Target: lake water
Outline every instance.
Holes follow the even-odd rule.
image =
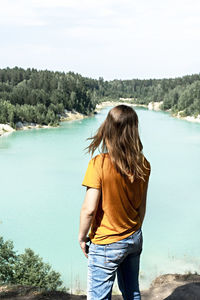
[[[31,248],[55,269],[61,273],[65,286],[71,291],[85,291],[86,285],[87,261],[81,252],[77,240],[79,221],[79,214],[85,191],[81,184],[90,157],[84,153],[84,149],[88,144],[85,139],[92,135],[105,118],[109,109],[108,108],[93,117],[82,120],[70,122],[63,122],[59,128],[18,131],[0,138],[0,179],[1,187],[0,234],[6,240],[10,239],[14,241],[15,248],[20,254],[26,248]],[[141,269],[140,276],[141,288],[146,288],[155,277],[163,273],[186,272],[200,272],[200,236],[199,232],[200,224],[200,196],[199,192],[200,180],[200,124],[193,123],[173,118],[168,113],[151,111],[141,108],[136,108],[140,122],[140,131],[144,148],[144,153],[151,163],[152,171],[149,186],[147,209],[147,213],[143,227],[144,245],[141,261]]]

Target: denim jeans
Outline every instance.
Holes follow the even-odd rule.
[[[99,245],[91,243],[89,248],[88,261],[88,279],[87,300],[111,300],[112,288],[117,273],[118,285],[124,300],[139,300],[141,299],[138,280],[139,270],[140,255],[142,250],[142,244],[143,242],[141,229],[140,229],[127,238],[117,242],[109,244],[103,245]]]

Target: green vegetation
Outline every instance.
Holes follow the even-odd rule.
[[[115,80],[108,82],[104,82],[104,97],[119,98],[119,97],[128,98],[134,98],[134,102],[140,104],[147,104],[151,102],[159,102],[163,101],[162,110],[171,110],[173,114],[182,111],[182,116],[191,115],[197,116],[200,112],[200,74],[195,74],[176,78],[166,79],[157,79],[141,80],[137,79],[129,80]]]
[[[61,117],[65,110],[76,111],[88,115],[95,111],[96,104],[104,100],[119,100],[120,97],[127,98],[134,98],[135,103],[142,104],[147,104],[152,101],[157,102],[163,101],[162,109],[167,110],[171,110],[173,114],[181,111],[182,116],[189,115],[197,116],[200,112],[200,75],[196,74],[170,79],[157,79],[141,80],[137,79],[127,80],[119,80],[105,81],[101,76],[98,80],[90,78],[84,77],[79,74],[71,72],[66,73],[62,72],[54,72],[46,70],[40,71],[33,69],[26,70],[16,67],[12,68],[0,69],[0,123],[8,123],[15,128],[18,121],[22,122],[35,123],[43,125],[58,125]]]
[[[17,254],[14,248],[12,241],[4,241],[2,236],[0,238],[0,284],[17,284],[35,286],[45,290],[54,290],[59,289],[64,290],[64,288],[58,288],[62,285],[62,281],[60,279],[61,275],[53,270],[51,270],[51,266],[48,264],[43,262],[42,258],[37,255],[30,248],[24,250],[26,251],[22,254]]]
[[[63,114],[65,110],[74,110],[87,115],[94,111],[97,99],[97,92],[99,89],[98,80],[83,77],[80,75],[72,72],[66,73],[46,71],[38,71],[35,69],[29,69],[25,70],[21,68],[16,67],[12,69],[8,68],[4,69],[0,69],[0,123],[9,123],[13,128],[18,121],[24,122],[35,123],[47,125],[57,125],[59,122],[61,114]]]

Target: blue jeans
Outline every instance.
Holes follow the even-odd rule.
[[[116,274],[117,273],[118,282],[119,288],[122,294],[124,300],[139,300],[141,299],[138,280],[139,270],[140,255],[142,250],[142,244],[143,242],[141,229],[140,229],[127,238],[117,242],[109,244],[103,245],[99,245],[91,243],[89,248],[88,261],[88,281],[87,300],[111,300],[112,289]]]

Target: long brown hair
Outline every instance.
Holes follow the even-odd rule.
[[[117,170],[121,175],[129,178],[133,182],[134,178],[139,178],[144,180],[145,173],[143,168],[146,168],[144,164],[144,157],[142,153],[143,146],[140,139],[138,129],[138,117],[135,111],[132,107],[125,105],[118,105],[111,109],[108,114],[107,117],[97,131],[97,133],[92,137],[88,139],[93,141],[90,144],[86,149],[93,155],[96,149],[101,145],[101,150],[103,153],[108,152],[112,162]]]

